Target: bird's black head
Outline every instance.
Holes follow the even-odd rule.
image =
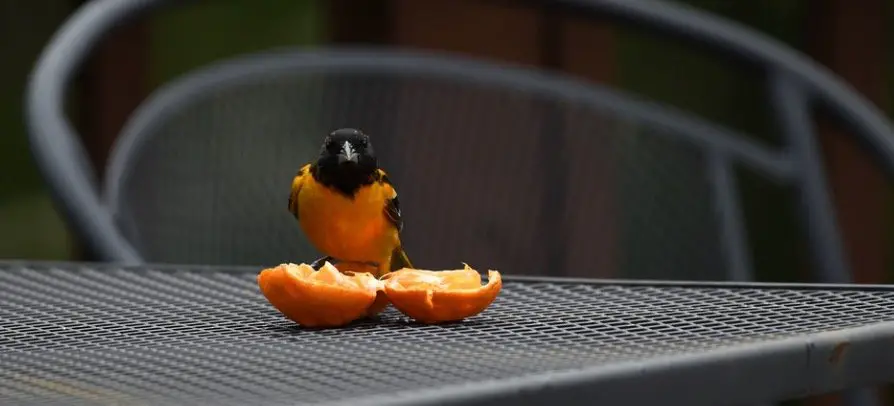
[[[371,142],[368,135],[357,129],[344,128],[333,131],[324,139],[316,165],[314,175],[320,183],[334,188],[349,196],[353,196],[360,187],[371,183],[378,166]]]

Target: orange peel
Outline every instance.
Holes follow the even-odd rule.
[[[374,277],[374,267],[363,263],[344,262],[334,265],[327,262],[318,270],[314,270],[310,265],[289,263],[262,270],[257,278],[261,292],[270,303],[286,317],[305,327],[336,327],[346,325],[361,318],[375,316],[391,304],[400,312],[418,322],[429,324],[459,321],[479,314],[492,304],[502,289],[502,280],[499,271],[489,270],[487,283],[482,285],[481,275],[467,264],[461,269],[440,271],[405,268],[386,274],[379,280]]]
[[[334,327],[348,324],[367,315],[377,306],[386,307],[377,302],[382,283],[369,273],[342,272],[327,261],[318,271],[306,264],[285,264],[262,270],[257,277],[258,284],[263,295],[277,310],[290,319],[305,327]]]
[[[465,269],[436,271],[405,268],[387,274],[382,277],[384,293],[397,310],[416,321],[428,324],[459,321],[483,312],[497,298],[502,286],[502,280],[499,272],[491,269],[487,272],[488,280],[485,285],[481,285],[481,275],[467,264],[463,264]]]
[[[369,273],[373,275],[377,274],[378,270],[375,266],[367,263],[348,261],[343,261],[334,265],[336,269],[337,269],[343,273]],[[380,287],[375,300],[365,314],[368,317],[373,317],[379,314],[383,311],[390,305],[390,301]]]

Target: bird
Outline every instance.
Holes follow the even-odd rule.
[[[341,128],[333,131],[324,138],[317,159],[302,165],[293,178],[288,200],[288,210],[294,216],[310,243],[324,255],[310,265],[317,271],[327,262],[348,262],[365,264],[375,268],[375,277],[380,277],[394,270],[413,267],[401,243],[400,235],[404,225],[397,192],[386,172],[380,167],[369,136],[359,129]]]

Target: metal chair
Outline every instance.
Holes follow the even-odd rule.
[[[79,237],[105,261],[258,264],[311,258],[315,255],[284,208],[289,179],[299,165],[313,158],[321,136],[335,127],[358,126],[373,135],[377,149],[400,191],[407,218],[405,237],[410,252],[420,264],[432,267],[456,266],[460,260],[520,273],[567,274],[586,267],[620,268],[620,276],[752,279],[752,269],[733,168],[737,164],[799,189],[804,223],[820,281],[847,282],[850,278],[807,112],[808,102],[819,101],[831,107],[894,174],[894,134],[882,114],[822,68],[757,33],[704,14],[659,2],[626,0],[556,1],[556,7],[625,20],[750,60],[767,71],[774,106],[788,139],[784,149],[772,148],[710,122],[609,89],[557,75],[433,54],[380,49],[286,50],[245,56],[200,69],[157,90],[133,115],[114,148],[103,185],[92,178],[88,160],[63,110],[63,99],[71,79],[90,50],[111,28],[166,1],[98,0],[86,4],[60,29],[40,58],[28,87],[27,114],[32,150],[61,210]],[[598,250],[601,229],[627,236],[610,249],[629,254],[606,263],[610,250]],[[645,157],[651,163],[647,170],[636,164]],[[619,216],[590,216],[611,210]]]

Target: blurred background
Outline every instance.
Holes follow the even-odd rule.
[[[764,79],[734,61],[620,24],[555,13],[546,2],[451,0],[293,0],[224,0],[189,3],[122,26],[89,57],[70,95],[71,118],[96,168],[105,168],[111,147],[134,108],[161,85],[208,63],[250,52],[289,46],[320,47],[335,44],[372,44],[453,52],[484,60],[559,71],[585,81],[615,88],[675,107],[772,143],[780,136],[766,98]],[[74,0],[0,0],[0,56],[0,230],[0,258],[69,260],[90,258],[70,231],[52,203],[28,150],[23,105],[26,80],[38,55],[51,36],[82,2]],[[675,2],[739,22],[813,58],[839,76],[890,116],[894,47],[890,47],[894,20],[894,2],[883,0],[689,0]],[[850,133],[819,117],[818,122],[824,164],[854,280],[863,283],[889,283],[894,272],[892,187],[877,161],[858,147]],[[742,196],[755,269],[759,280],[793,281],[808,280],[794,194],[789,189],[741,174]],[[627,158],[663,175],[660,180],[644,175],[633,192],[649,189],[652,196],[692,195],[691,190],[672,190],[676,177],[696,176],[679,153],[666,171],[662,171],[662,157],[672,153],[670,147],[655,144],[638,149],[629,146],[623,150],[641,155]],[[699,250],[700,246],[667,244],[638,233],[624,242],[643,250],[627,250],[626,263],[634,269],[656,269],[647,258],[670,258]],[[687,203],[644,197],[654,205],[632,215],[630,222],[648,222],[650,213],[671,210],[669,217],[684,217],[710,198],[694,194]],[[593,238],[602,253],[614,251],[602,234],[589,230],[572,238]],[[568,272],[585,276],[614,276],[607,258],[593,271]],[[671,218],[661,225],[667,229],[690,227],[695,234],[701,224],[673,222]],[[662,277],[655,272],[619,272],[633,277]],[[703,274],[682,272],[682,277],[705,278]],[[611,209],[601,205],[598,209],[611,219]],[[690,268],[685,259],[679,259],[679,268]],[[308,157],[295,157],[295,168]],[[414,182],[405,171],[401,182]],[[603,218],[593,220],[593,224],[607,224]],[[314,144],[323,133],[311,135]]]
[[[228,0],[190,3],[124,26],[107,39],[86,64],[70,96],[71,117],[96,168],[104,168],[109,149],[132,110],[158,86],[213,61],[246,53],[285,46],[318,47],[335,44],[376,44],[450,51],[478,58],[558,70],[595,83],[604,84],[671,105],[769,141],[778,136],[761,78],[736,62],[610,21],[597,21],[552,13],[547,6],[509,1],[320,1]],[[4,135],[0,149],[0,218],[5,232],[0,235],[0,258],[72,259],[82,254],[51,203],[28,151],[22,103],[27,75],[43,45],[81,1],[67,0],[1,0],[0,17],[4,58],[0,68],[0,129]],[[883,0],[689,0],[682,3],[747,25],[803,52],[829,68],[889,114],[893,49],[888,46],[894,6]],[[853,137],[828,123],[820,123],[825,163],[842,230],[857,281],[888,282],[893,262],[890,253],[892,225],[890,188],[881,171],[853,141]],[[762,280],[800,280],[803,256],[795,246],[800,240],[790,190],[749,180],[746,173],[742,185],[755,268]],[[641,160],[659,162],[663,146],[654,146]],[[668,208],[675,200],[664,200],[658,210],[689,210],[686,205]],[[674,247],[682,253],[699,247]],[[631,242],[647,249],[653,243]],[[683,176],[679,160],[673,169]]]

